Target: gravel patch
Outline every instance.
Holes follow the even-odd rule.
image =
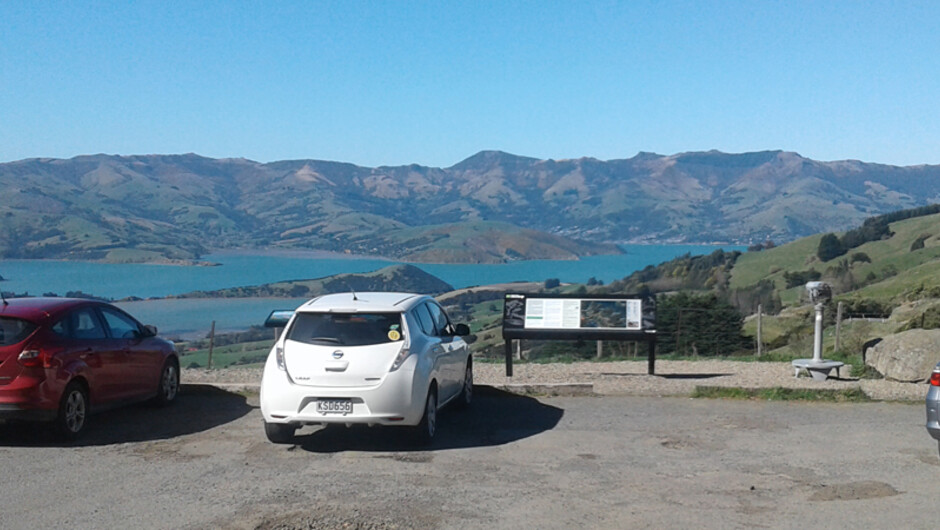
[[[927,385],[923,383],[901,383],[884,380],[862,380],[850,377],[851,366],[842,367],[841,377],[820,382],[805,376],[795,377],[792,366],[786,362],[743,362],[719,360],[687,361],[657,360],[655,375],[647,375],[647,361],[637,361],[561,363],[542,364],[514,363],[512,377],[506,377],[504,363],[477,363],[474,368],[475,383],[525,393],[622,395],[627,396],[688,396],[699,386],[715,386],[754,389],[780,387],[788,388],[841,390],[859,388],[874,400],[885,401],[921,401],[926,397]],[[210,384],[233,390],[256,389],[261,379],[261,368],[237,367],[217,370],[195,369],[183,369],[183,383]]]

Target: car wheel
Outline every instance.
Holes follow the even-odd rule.
[[[173,358],[167,359],[161,371],[158,390],[155,400],[156,404],[163,406],[169,404],[175,400],[179,392],[180,382],[180,374],[177,362]]]
[[[66,440],[76,440],[85,427],[88,411],[88,401],[87,392],[81,383],[74,381],[68,384],[60,400],[58,413],[55,422],[55,430],[60,437]]]
[[[473,395],[473,378],[472,361],[468,359],[466,367],[462,390],[457,402],[458,407],[463,408],[469,406],[471,403]]]
[[[437,419],[437,395],[436,388],[432,386],[428,393],[424,409],[424,413],[420,422],[415,428],[414,434],[417,442],[423,445],[430,444],[435,436]]]
[[[292,443],[297,427],[290,424],[272,423],[264,422],[264,427],[265,433],[269,441],[273,443],[282,444]]]

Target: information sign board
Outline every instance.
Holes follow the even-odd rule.
[[[648,374],[654,374],[656,333],[655,324],[655,298],[651,296],[643,297],[636,295],[574,295],[515,293],[505,293],[502,334],[505,341],[506,375],[512,377],[511,341],[524,339],[541,340],[584,340],[643,341],[648,343]]]
[[[506,293],[504,302],[503,339],[596,339],[619,340],[646,340],[646,335],[655,333],[655,299],[650,297],[611,295],[574,296],[543,294]]]

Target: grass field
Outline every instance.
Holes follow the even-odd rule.
[[[236,365],[243,366],[262,365],[273,344],[272,340],[248,342],[212,348],[212,368],[224,368]],[[180,359],[182,368],[209,368],[209,349],[199,349],[190,351],[184,350]]]

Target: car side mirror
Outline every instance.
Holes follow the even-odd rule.
[[[470,334],[470,328],[465,324],[461,324],[454,325],[454,335],[459,336],[466,336]]]
[[[142,335],[145,337],[153,337],[157,335],[158,331],[157,327],[153,325],[145,325],[144,327],[145,333]]]

